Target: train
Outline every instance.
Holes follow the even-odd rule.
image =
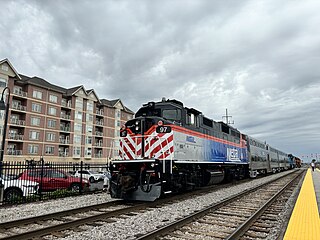
[[[143,105],[136,113],[133,119],[127,121],[120,131],[120,142],[119,159],[111,161],[110,166],[111,177],[110,182],[110,193],[112,198],[118,198],[127,200],[152,201],[170,194],[193,190],[200,187],[247,178],[254,178],[258,175],[278,172],[291,169],[296,167],[294,156],[279,150],[263,141],[257,139],[241,132],[237,129],[221,121],[215,121],[206,117],[199,111],[193,108],[185,107],[183,103],[177,100],[164,98],[158,102],[149,102]]]

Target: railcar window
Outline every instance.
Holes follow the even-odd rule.
[[[220,126],[222,127],[222,132],[229,134],[229,127],[228,127],[224,125]]]
[[[164,109],[162,112],[163,119],[164,118],[169,120],[180,121],[181,121],[181,110],[179,109]]]
[[[207,126],[212,128],[213,127],[213,123],[212,120],[209,119],[205,117],[203,117],[203,124]]]

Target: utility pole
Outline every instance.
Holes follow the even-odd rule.
[[[232,121],[228,119],[231,119],[233,117],[230,115],[228,115],[228,111],[226,108],[226,115],[221,117],[224,119],[225,117],[226,121],[226,124],[234,124],[234,123],[233,119]]]

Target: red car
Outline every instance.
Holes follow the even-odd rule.
[[[51,169],[42,169],[44,170],[38,169],[27,170],[22,173],[19,178],[19,179],[24,180],[29,180],[34,181],[39,183],[39,190],[46,192],[49,191],[54,191],[60,189],[68,189],[74,191],[79,191],[82,184],[82,189],[85,189],[89,187],[89,183],[87,179],[82,179],[81,186],[80,183],[80,178],[72,176],[72,175],[61,170]]]

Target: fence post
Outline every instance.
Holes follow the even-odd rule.
[[[79,190],[80,192],[78,193],[82,194],[83,190],[82,183],[82,177],[83,165],[83,161],[81,161],[80,166],[80,186]]]
[[[3,161],[0,161],[0,205],[4,204],[3,203],[4,193],[4,183],[2,182],[3,174],[4,176],[3,171]]]
[[[42,200],[42,194],[43,196],[42,187],[43,183],[44,167],[44,160],[41,156],[40,162],[41,160],[41,169],[40,182],[39,187],[40,191],[39,192],[40,200]]]

